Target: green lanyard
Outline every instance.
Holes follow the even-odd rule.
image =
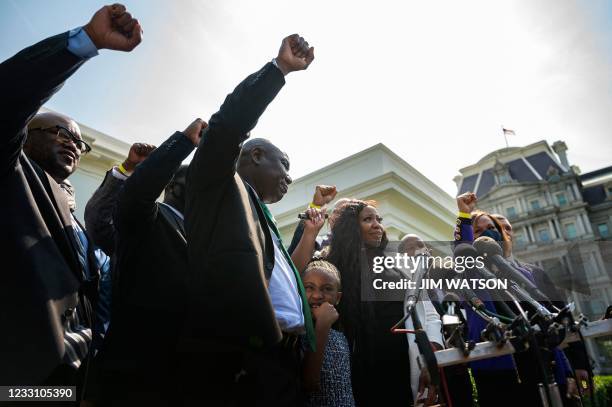
[[[284,256],[294,273],[298,287],[298,291],[301,298],[305,324],[307,341],[311,351],[314,352],[316,348],[316,341],[310,307],[307,300],[305,290],[300,275],[283,244],[280,234],[277,228],[273,217],[266,204],[259,200],[258,202],[266,218],[267,223],[278,239],[279,241],[280,248]]]

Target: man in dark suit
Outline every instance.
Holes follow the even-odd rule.
[[[147,143],[134,143],[130,148],[128,155],[122,164],[114,167],[108,171],[102,183],[90,198],[86,205],[84,215],[85,222],[88,233],[96,245],[103,249],[106,254],[110,256],[114,254],[116,239],[116,230],[112,219],[119,193],[125,181],[133,172],[137,165],[144,161],[155,148],[155,146]]]
[[[141,27],[122,6],[118,4],[101,8],[86,26],[47,39],[24,50],[0,64],[0,105],[2,134],[0,138],[0,188],[2,192],[0,229],[5,237],[2,243],[2,258],[12,261],[13,267],[4,267],[0,290],[0,383],[24,385],[50,384],[82,386],[93,324],[92,309],[95,305],[98,277],[88,249],[86,236],[71,216],[65,194],[58,185],[76,170],[81,155],[89,149],[81,138],[78,126],[73,120],[57,114],[45,114],[34,117],[38,110],[86,60],[104,48],[129,52],[141,42]]]
[[[182,331],[187,295],[187,249],[183,220],[186,167],[180,164],[193,150],[199,141],[201,130],[206,124],[198,118],[183,132],[177,132],[146,158],[125,181],[118,195],[114,217],[117,243],[115,268],[113,274],[112,319],[107,337],[98,359],[101,384],[99,397],[103,405],[122,405],[126,402],[136,402],[151,405],[175,405],[179,396],[176,382],[178,361],[176,351],[178,334]],[[164,191],[164,203],[155,202]]]
[[[198,380],[186,386],[200,384],[200,398],[216,405],[228,404],[237,399],[257,405],[299,405],[299,336],[303,335],[310,347],[313,340],[312,322],[301,279],[282,243],[267,204],[279,201],[286,194],[290,182],[288,156],[267,140],[253,139],[242,145],[263,112],[285,83],[284,76],[291,72],[306,69],[314,58],[314,50],[299,36],[293,35],[284,39],[276,59],[240,83],[211,118],[189,169],[187,182],[186,221],[190,273],[193,292],[187,329],[193,350],[200,350],[203,367]],[[318,227],[323,226],[319,215]]]

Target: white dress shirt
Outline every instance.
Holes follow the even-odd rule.
[[[302,307],[302,302],[298,291],[298,287],[295,275],[291,265],[288,262],[279,246],[281,244],[274,232],[270,230],[274,244],[275,263],[270,277],[268,290],[275,313],[276,318],[282,331],[290,333],[301,334],[305,332],[305,322]]]

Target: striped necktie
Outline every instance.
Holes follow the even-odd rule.
[[[293,262],[289,254],[285,248],[273,217],[266,204],[258,199],[258,202],[266,218],[267,223],[278,239],[280,248],[285,258],[292,269],[298,286],[298,290],[302,303],[302,308],[304,316],[307,342],[311,351],[314,352],[316,348],[316,339],[314,331],[314,327],[311,314],[310,307],[307,300],[305,290],[300,275]]]

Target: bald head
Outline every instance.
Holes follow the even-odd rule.
[[[425,244],[422,239],[418,235],[414,234],[406,234],[401,240],[398,246],[398,253],[405,253],[410,256],[414,256],[419,249],[425,248]]]
[[[81,140],[81,134],[80,129],[77,123],[69,117],[54,112],[38,113],[28,124],[28,133],[24,147],[24,151],[28,157],[36,163],[59,183],[60,183],[73,173],[77,168],[80,160],[81,152],[74,142],[62,137],[58,137],[58,131],[64,132],[68,131],[77,138]]]
[[[241,153],[239,158],[237,170],[240,176],[253,187],[261,199],[266,203],[272,203],[277,202],[285,195],[292,180],[288,173],[290,164],[288,156],[268,140],[261,138],[257,138],[249,140],[243,144]]]

